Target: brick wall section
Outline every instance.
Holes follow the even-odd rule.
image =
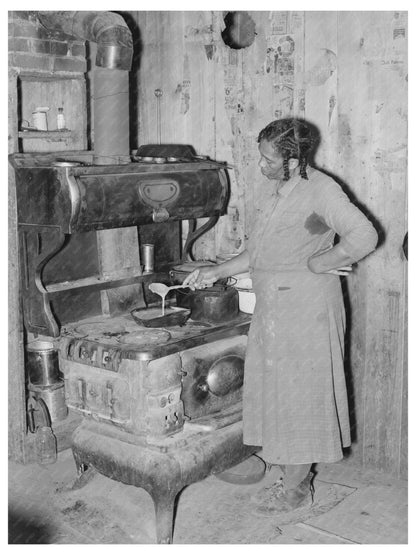
[[[85,73],[87,68],[85,43],[62,33],[45,29],[40,23],[35,12],[9,12],[9,66],[23,72],[31,71],[52,74]]]

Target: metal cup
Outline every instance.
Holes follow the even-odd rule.
[[[154,271],[154,245],[152,244],[144,244],[141,246],[142,254],[142,262],[144,266],[144,273],[150,273]]]

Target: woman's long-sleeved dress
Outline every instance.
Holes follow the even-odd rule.
[[[377,233],[366,217],[348,198],[336,182],[318,170],[308,169],[308,181],[297,175],[287,181],[255,226],[247,246],[256,304],[249,335],[245,367],[243,406],[244,444],[263,446],[263,459],[274,464],[300,464],[316,462],[334,462],[342,458],[342,448],[350,445],[349,418],[343,360],[344,353],[345,312],[339,276],[332,274],[315,274],[308,269],[307,261],[314,253],[332,245],[336,234],[346,252],[357,262],[376,248]]]

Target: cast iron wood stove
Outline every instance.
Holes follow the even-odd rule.
[[[168,272],[179,262],[193,260],[192,246],[196,239],[213,226],[226,210],[229,193],[229,182],[226,164],[195,156],[192,148],[157,145],[141,147],[129,164],[96,166],[88,153],[65,153],[66,161],[58,160],[62,153],[38,155],[21,154],[13,156],[16,178],[24,321],[28,332],[52,338],[59,349],[60,368],[64,376],[66,401],[69,409],[85,416],[72,437],[72,449],[79,474],[91,467],[110,478],[146,489],[155,503],[157,538],[158,543],[170,543],[172,539],[174,502],[182,488],[211,474],[222,472],[255,452],[256,448],[242,444],[241,404],[245,350],[250,319],[246,314],[238,313],[215,323],[190,319],[184,325],[159,328],[140,327],[129,313],[140,301],[151,308],[158,300],[147,288],[151,282],[172,283]],[[155,270],[149,274],[106,276],[99,274],[73,278],[71,272],[79,260],[78,251],[92,252],[86,239],[99,230],[127,227],[138,226],[140,242],[155,244]],[[100,291],[139,285],[141,295],[130,297],[104,316],[100,302]],[[181,220],[189,220],[188,234],[182,250]],[[196,218],[210,218],[201,228],[197,228]],[[70,240],[79,240],[78,250],[70,247]],[[63,265],[69,273],[56,280]]]

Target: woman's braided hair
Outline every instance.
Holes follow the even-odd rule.
[[[299,172],[302,178],[308,180],[306,170],[310,157],[315,147],[319,141],[319,136],[313,126],[304,121],[294,118],[286,118],[273,121],[260,131],[257,141],[260,143],[263,139],[272,143],[275,151],[280,152],[283,157],[284,180],[288,180],[290,176],[289,171],[289,159],[294,158],[299,160]]]

